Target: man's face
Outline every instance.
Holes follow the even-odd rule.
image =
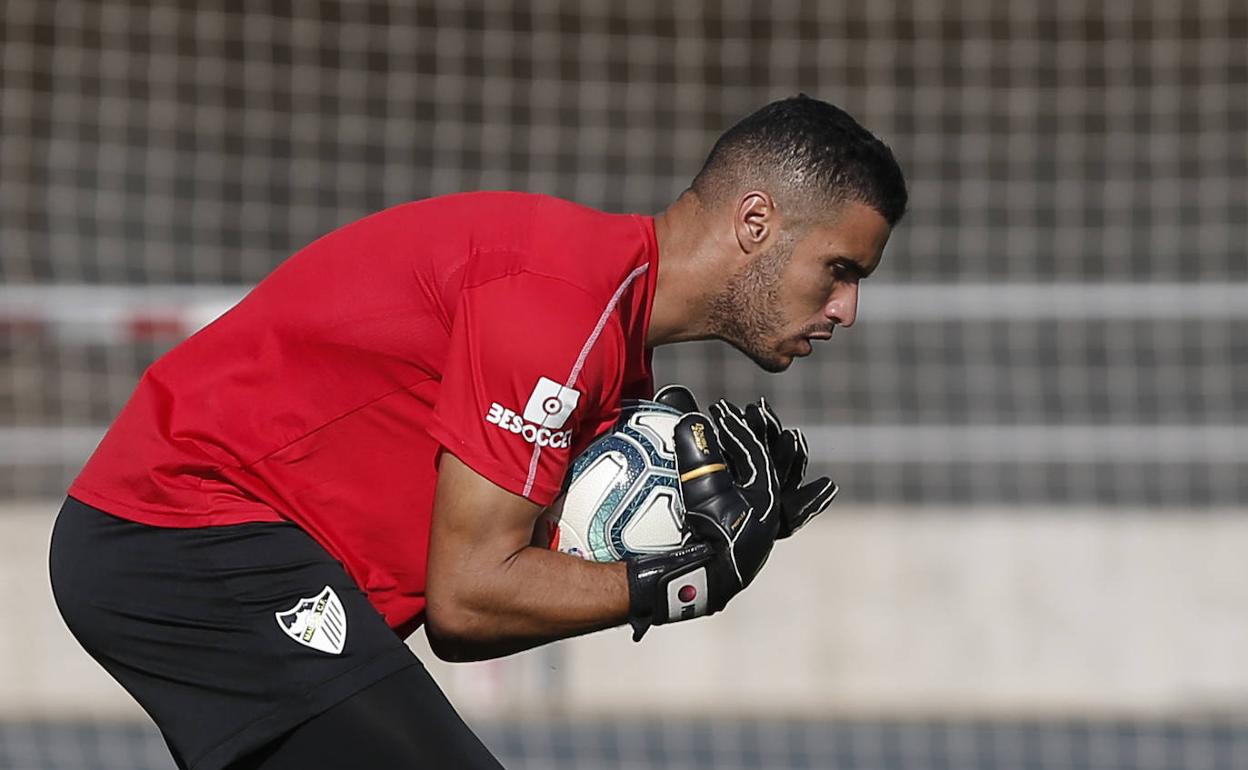
[[[811,226],[799,236],[780,231],[771,237],[775,239],[731,278],[725,290],[711,300],[710,317],[716,335],[738,348],[768,372],[781,372],[790,366],[794,358],[811,354],[813,340],[828,340],[836,326],[850,327],[856,318],[860,280],[875,270],[891,230],[886,220],[870,207],[852,201],[841,206],[835,219],[828,224]]]

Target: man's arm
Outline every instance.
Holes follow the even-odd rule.
[[[499,657],[553,641],[622,624],[629,613],[629,588],[625,563],[595,563],[529,545],[540,507],[479,475],[448,451],[442,452],[432,518],[426,594],[426,629],[433,651],[443,660],[462,661]]]
[[[780,485],[767,446],[763,416],[753,404],[746,414],[723,400],[712,407],[715,423],[699,412],[686,412],[674,429],[676,464],[687,521],[697,538],[679,549],[612,564],[593,563],[529,545],[540,507],[493,484],[446,451],[441,456],[434,505],[427,578],[427,632],[436,655],[449,661],[494,658],[555,640],[631,621],[636,641],[653,625],[686,620],[718,611],[751,582],[768,557],[779,530]]]

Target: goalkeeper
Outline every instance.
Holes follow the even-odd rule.
[[[902,174],[889,149],[842,110],[801,95],[767,105],[722,134],[687,191],[656,217],[606,214],[546,196],[499,192],[454,195],[396,206],[330,233],[293,255],[230,311],[153,364],[70,490],[52,536],[51,575],[58,607],[80,642],[152,715],[180,768],[492,768],[499,764],[464,724],[402,640],[423,624],[435,653],[449,660],[482,659],[629,622],[638,638],[651,626],[716,612],[753,579],[773,545],[828,505],[836,489],[827,479],[804,482],[806,444],[761,402],[741,410],[721,401],[702,415],[683,388],[656,394],[688,413],[677,426],[678,456],[692,542],[677,552],[616,564],[594,564],[528,545],[537,516],[557,495],[572,458],[616,420],[622,399],[654,397],[650,351],[657,345],[704,339],[726,340],[770,372],[780,372],[856,317],[859,281],[872,273],[908,199]]]

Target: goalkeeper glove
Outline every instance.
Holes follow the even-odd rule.
[[[780,501],[781,519],[778,539],[786,538],[825,510],[835,498],[840,489],[833,480],[825,476],[803,484],[809,457],[809,452],[805,437],[799,429],[783,429],[769,403],[760,397],[758,402],[747,406],[744,417],[753,430],[765,435],[768,448],[774,462],[780,487]]]
[[[698,411],[688,411],[677,424],[674,436],[681,496],[684,503],[686,524],[695,537],[679,550],[629,559],[630,619],[636,641],[653,625],[688,619],[717,612],[750,583],[768,557],[779,530],[779,485],[764,437],[752,430],[736,408],[722,401],[711,409],[720,425],[719,437],[711,421]],[[655,399],[685,409],[697,406],[688,390],[668,386]]]

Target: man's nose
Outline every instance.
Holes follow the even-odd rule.
[[[859,284],[855,281],[847,281],[836,286],[831,297],[825,309],[825,315],[838,325],[847,328],[852,326],[856,318],[859,293]]]

